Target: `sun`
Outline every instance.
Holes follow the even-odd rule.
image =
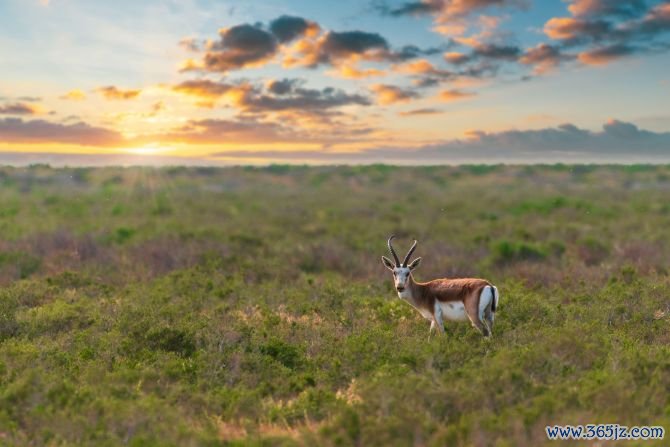
[[[169,149],[163,147],[151,145],[146,146],[125,148],[121,149],[124,152],[130,153],[138,155],[154,155],[165,152]]]

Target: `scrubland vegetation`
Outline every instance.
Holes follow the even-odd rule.
[[[579,166],[511,167],[338,167],[59,169],[38,166],[0,170],[0,445],[183,446],[260,445],[391,446],[526,446],[572,444],[546,440],[544,427],[549,424],[618,423],[624,425],[670,425],[670,167],[601,167]],[[416,274],[417,280],[462,276],[487,277],[502,293],[493,340],[485,340],[467,324],[447,324],[447,336],[427,341],[428,323],[393,293],[391,277],[379,261],[390,233],[396,233],[398,250],[404,253],[413,237],[420,240],[416,254],[425,260]],[[618,445],[664,445],[638,441]]]

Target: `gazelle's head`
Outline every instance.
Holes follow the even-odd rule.
[[[421,257],[417,258],[408,265],[408,262],[417,245],[416,239],[403,260],[402,265],[392,245],[393,235],[388,239],[388,247],[390,252],[393,257],[395,262],[392,261],[386,257],[382,255],[382,262],[387,268],[393,272],[395,289],[400,293],[402,293],[408,285],[408,282],[410,278],[411,271],[418,267],[421,261]]]

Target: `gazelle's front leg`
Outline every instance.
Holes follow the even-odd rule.
[[[445,332],[441,308],[437,302],[434,308],[434,314],[433,319],[431,322],[431,334],[435,327],[442,336]]]

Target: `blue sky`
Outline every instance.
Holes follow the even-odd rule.
[[[243,162],[344,162],[395,161],[405,163],[580,161],[670,161],[670,57],[670,1],[573,0],[569,1],[492,0],[373,0],[177,1],[5,0],[0,5],[0,161],[17,163],[22,153],[32,160],[41,153],[54,157],[82,154],[115,157],[126,154],[147,163],[178,160],[188,163],[222,164]],[[604,137],[612,149],[601,146]]]

